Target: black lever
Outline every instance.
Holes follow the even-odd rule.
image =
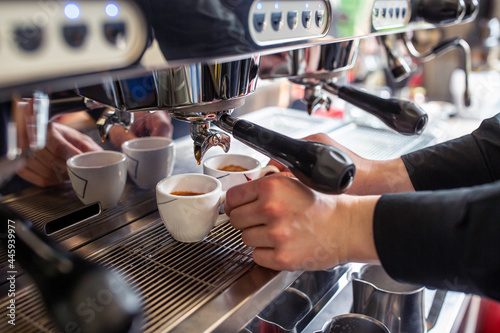
[[[340,87],[332,83],[328,82],[323,84],[323,89],[335,95],[349,103],[374,115],[384,122],[386,125],[400,133],[410,135],[416,135],[421,134],[427,124],[428,118],[427,114],[417,105],[413,102],[394,98],[386,99],[349,87],[344,86]]]
[[[241,119],[235,118],[224,112],[214,123],[227,132],[232,133],[233,137],[284,165],[302,182],[313,189],[328,194],[339,194],[344,192],[351,186],[355,173],[355,167],[350,158],[338,149],[325,144],[294,139]]]
[[[0,204],[0,244],[6,249],[9,260],[7,273],[15,275],[19,268],[18,263],[31,276],[40,291],[48,311],[61,331],[102,333],[117,332],[134,332],[140,330],[141,320],[140,302],[137,297],[117,274],[98,265],[82,259],[59,247],[33,228],[30,222],[23,219],[4,205]]]

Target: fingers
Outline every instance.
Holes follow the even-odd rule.
[[[25,180],[37,186],[44,187],[52,186],[60,183],[67,179],[67,174],[65,161],[60,159],[55,156],[47,149],[43,149],[42,151],[37,152],[35,156],[26,160],[26,165],[22,170],[18,171],[18,175]]]
[[[98,145],[89,137],[67,126],[53,122],[48,124],[48,132],[46,146],[45,148],[35,153],[33,157],[27,159],[25,167],[17,173],[20,177],[33,184],[42,187],[52,186],[61,183],[68,178],[66,166],[66,160],[73,156],[84,152],[91,151],[102,150],[102,148]]]
[[[161,111],[157,111],[148,115],[146,121],[146,126],[151,136],[159,136],[171,138],[173,133],[173,128],[170,117],[166,112]]]
[[[102,148],[98,145],[89,137],[76,130],[64,125],[56,123],[49,123],[48,130],[48,134],[46,146],[46,149],[52,153],[52,156],[39,156],[44,158],[58,159],[64,162],[69,158],[73,156],[84,152],[102,150]]]
[[[268,165],[272,165],[277,167],[280,171],[282,171],[286,170],[286,167],[281,164],[278,162],[271,159],[268,163]]]
[[[240,206],[245,205],[249,203],[257,200],[258,196],[256,185],[259,180],[255,180],[239,185],[233,187],[228,190],[226,194],[226,200],[224,206],[225,212],[229,217],[234,209]]]

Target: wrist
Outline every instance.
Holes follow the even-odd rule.
[[[346,257],[348,262],[378,263],[379,261],[378,255],[376,250],[373,229],[373,223],[375,207],[380,197],[381,196],[376,195],[371,196],[351,196],[346,208],[349,214],[349,222],[348,239],[346,249],[347,250]]]

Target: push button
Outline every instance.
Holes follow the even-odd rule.
[[[325,17],[325,13],[324,10],[317,10],[316,12],[315,19],[316,25],[321,28],[323,25]]]
[[[254,14],[254,18],[253,21],[254,27],[257,32],[261,32],[266,29],[265,14],[261,13],[257,13],[259,14]]]
[[[309,29],[311,25],[311,15],[312,15],[311,11],[303,11],[302,14],[302,23],[305,29]]]
[[[282,13],[280,12],[275,12],[271,14],[271,22],[272,26],[275,31],[280,31],[283,26]]]
[[[125,23],[121,22],[115,22],[111,23],[105,23],[104,26],[104,33],[106,38],[110,43],[119,47],[123,47],[125,42],[126,30]]]
[[[298,12],[296,11],[289,11],[287,15],[287,21],[288,27],[292,30],[296,29],[298,22]]]
[[[87,35],[87,31],[88,31],[87,27],[84,25],[69,25],[63,27],[63,34],[64,38],[68,44],[72,47],[80,47],[84,42]]]
[[[14,30],[14,37],[16,42],[20,49],[28,52],[32,52],[37,50],[41,46],[43,38],[43,32],[41,28],[37,26],[30,26],[26,25],[28,26],[19,27]]]

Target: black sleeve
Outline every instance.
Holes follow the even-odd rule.
[[[472,133],[463,137],[427,148],[402,156],[403,161],[416,191],[457,188],[489,183],[500,179],[500,113],[491,118],[483,121],[480,127]]]
[[[376,248],[382,264],[388,273],[397,280],[424,285],[430,287],[472,293],[492,298],[500,302],[500,181],[469,188],[398,194],[387,194],[382,196],[376,206],[374,217],[374,235]]]

